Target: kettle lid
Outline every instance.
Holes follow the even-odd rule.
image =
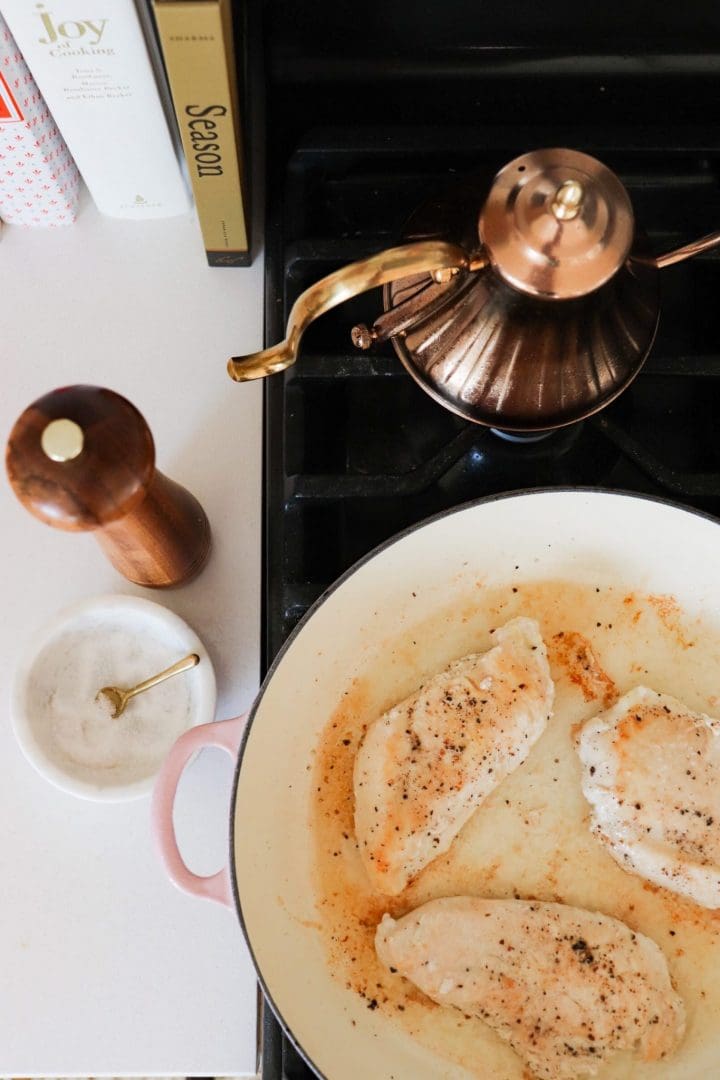
[[[634,223],[632,207],[626,190],[615,174],[595,158],[577,151],[559,148],[537,150],[519,157],[508,164],[497,174],[479,218],[480,237],[492,265],[507,283],[525,293],[551,299],[566,299],[582,296],[598,288],[611,278],[625,261],[633,241]]]

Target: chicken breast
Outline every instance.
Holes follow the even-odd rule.
[[[396,921],[385,914],[376,932],[376,952],[387,968],[409,979],[434,1001],[482,1019],[515,1050],[539,1079],[554,1080],[595,1075],[600,1065],[617,1050],[637,1047],[645,1060],[652,1061],[670,1054],[684,1033],[684,1004],[672,987],[665,959],[655,942],[611,917],[560,904],[513,900],[488,900],[472,897],[454,897],[432,901]]]
[[[536,621],[517,617],[495,632],[496,645],[489,652],[460,658],[370,725],[357,754],[354,770],[355,829],[365,867],[375,888],[387,895],[399,894],[414,876],[446,850],[476,809],[504,778],[522,764],[544,730],[552,708],[554,688],[549,672],[546,651]]]
[[[586,722],[579,733],[576,746],[583,766],[582,788],[592,807],[592,829],[621,866],[704,907],[718,909],[720,904],[720,721],[692,711],[675,698],[639,686],[623,696],[614,706]]]

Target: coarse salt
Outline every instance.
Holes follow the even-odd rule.
[[[127,619],[92,616],[70,626],[49,641],[35,659],[29,678],[27,705],[29,722],[34,736],[47,758],[64,772],[84,782],[104,786],[128,785],[153,775],[178,736],[191,725],[194,709],[193,672],[182,673],[132,698],[119,718],[113,718],[111,702],[96,695],[102,687],[112,685],[126,690],[181,659],[184,646],[175,641],[162,640],[147,633],[147,626]]]

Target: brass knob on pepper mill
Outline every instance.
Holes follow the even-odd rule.
[[[129,401],[111,390],[87,385],[77,385],[53,391],[32,403],[16,422],[7,444],[6,465],[11,485],[23,506],[44,523],[68,531],[94,531],[98,542],[115,568],[130,581],[148,587],[166,587],[184,583],[200,571],[209,554],[211,537],[207,516],[194,496],[155,468],[154,441],[145,419]]]

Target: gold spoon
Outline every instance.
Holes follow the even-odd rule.
[[[124,689],[112,686],[103,687],[97,692],[96,701],[103,697],[111,704],[113,710],[111,714],[112,718],[118,718],[124,711],[129,700],[138,694],[166,680],[197,665],[201,658],[196,654],[190,654],[163,671],[147,679],[130,689]]]

